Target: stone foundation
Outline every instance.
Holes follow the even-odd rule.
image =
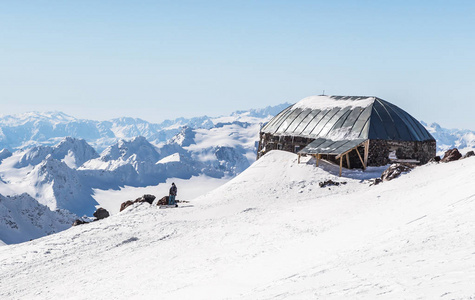
[[[413,159],[419,161],[419,164],[425,164],[436,155],[436,140],[419,142],[420,141],[405,141],[383,140],[370,140],[369,148],[368,165],[371,166],[381,166],[390,163],[389,154],[395,151],[396,157],[399,159]]]
[[[259,142],[257,154],[257,159],[258,159],[268,152],[272,150],[281,150],[296,153],[315,140],[312,138],[308,138],[289,136],[276,136],[266,133],[261,132]]]
[[[413,141],[377,140],[370,140],[369,147],[368,166],[381,166],[390,163],[389,154],[394,151],[398,159],[412,159],[420,162],[420,164],[425,164],[436,155],[436,144],[435,140],[423,141],[424,142]],[[258,159],[268,152],[276,149],[296,153],[302,149],[315,139],[309,138],[289,136],[276,136],[266,133],[261,132],[258,149],[257,158]],[[352,150],[349,154],[351,168],[362,168],[363,166],[355,150]],[[322,158],[339,164],[339,159],[336,160],[334,155],[323,155]],[[364,160],[364,146],[361,146],[357,149]],[[343,159],[343,166],[348,168],[345,156]]]

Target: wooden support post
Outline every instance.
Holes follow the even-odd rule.
[[[347,152],[346,156],[347,168],[350,169],[351,167],[349,158],[349,154]]]
[[[357,147],[356,146],[355,151],[356,151],[361,162],[363,166],[363,170],[365,170],[365,166],[364,161],[359,152]]]
[[[301,156],[302,155],[298,154],[298,164],[300,164],[300,160]]]
[[[367,140],[366,142],[365,140],[364,149],[365,149],[364,152],[364,166],[366,170],[368,163],[369,147],[369,140]]]
[[[319,165],[319,161],[321,157],[321,154],[317,154],[316,161],[316,165],[318,166]]]
[[[341,177],[342,171],[342,163],[343,159],[341,155],[340,157],[340,164],[339,177]]]

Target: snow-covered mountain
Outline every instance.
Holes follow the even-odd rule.
[[[259,128],[289,104],[285,103],[277,106],[245,111],[237,111],[228,116],[214,117],[181,118],[165,121],[159,124],[153,124],[140,119],[128,118],[120,118],[103,122],[77,119],[62,113],[31,113],[0,118],[0,144],[12,146],[12,152],[5,148],[0,153],[0,193],[13,196],[27,193],[52,210],[65,209],[77,215],[91,215],[98,204],[94,194],[101,191],[120,190],[128,187],[139,188],[154,187],[172,178],[184,180],[201,176],[212,178],[221,178],[230,179],[247,169],[255,160]],[[438,140],[439,154],[451,147],[460,147],[463,153],[475,147],[475,133],[467,130],[447,130],[434,123],[430,125],[424,124]],[[94,148],[102,150],[100,155]]]
[[[13,153],[7,150],[0,151],[0,177],[5,184],[0,188],[0,192],[6,195],[17,195],[26,192],[52,210],[65,209],[81,216],[85,214],[90,216],[98,204],[94,198],[94,190],[117,190],[126,186],[135,187],[155,186],[166,181],[170,178],[187,179],[198,176],[206,176],[214,178],[232,178],[247,168],[255,159],[255,145],[261,123],[273,116],[267,116],[267,119],[256,118],[247,113],[228,117],[213,118],[213,124],[206,124],[202,119],[196,124],[205,125],[212,128],[192,128],[187,126],[181,127],[185,120],[179,119],[180,126],[175,126],[178,133],[165,143],[153,144],[143,136],[138,136],[131,139],[120,139],[109,146],[99,155],[85,140],[68,137],[58,141],[56,145],[40,145],[18,150]],[[75,120],[64,116],[51,123],[57,125],[64,121]],[[42,116],[35,122],[44,122],[46,116]],[[121,122],[131,121],[124,118]],[[15,123],[10,120],[9,124]]]
[[[55,145],[66,137],[71,137],[85,140],[99,152],[122,139],[131,139],[138,136],[144,136],[150,143],[157,144],[166,142],[177,134],[185,127],[207,129],[214,127],[217,121],[223,118],[213,118],[206,116],[191,118],[178,118],[174,120],[166,120],[160,123],[151,123],[141,119],[124,117],[106,121],[99,121],[78,119],[60,112],[49,112],[45,113],[35,112],[0,117],[0,149],[6,148],[12,151],[33,146],[44,145]],[[276,114],[289,105],[288,102],[280,105],[254,110],[235,112],[227,120],[248,120],[265,119]]]
[[[475,197],[475,161],[475,157],[453,162],[421,166],[395,180],[372,186],[363,177],[367,172],[344,170],[344,179],[338,177],[338,167],[323,162],[316,169],[314,160],[297,162],[297,155],[273,150],[232,180],[215,190],[175,209],[161,209],[147,204],[135,205],[118,214],[101,221],[75,227],[62,232],[26,243],[0,247],[0,298],[39,299],[83,299],[85,294],[101,298],[124,299],[134,298],[141,299],[377,299],[470,299],[474,296],[475,257],[473,253]],[[347,184],[322,188],[318,184],[329,179]],[[130,281],[139,278],[140,284],[131,289]],[[91,272],[77,270],[97,270]]]
[[[443,153],[449,149],[454,148],[458,148],[460,152],[465,153],[475,149],[475,131],[467,130],[454,129],[450,129],[442,128],[439,124],[435,123],[428,125],[426,123],[422,122],[428,131],[433,135],[437,142],[437,155],[443,155]]]
[[[68,229],[77,217],[66,210],[51,211],[47,206],[43,205],[27,194],[22,194],[14,197],[0,195],[0,229],[1,235],[0,240],[7,244],[19,243]]]

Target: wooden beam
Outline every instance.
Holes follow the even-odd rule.
[[[302,155],[298,154],[298,164],[300,164],[300,160],[301,156]]]
[[[347,168],[350,169],[351,167],[349,158],[349,154],[347,152],[346,156]]]
[[[368,162],[369,148],[369,140],[367,140],[366,142],[365,140],[364,149],[365,149],[364,154],[364,166],[366,170]]]
[[[342,162],[343,160],[341,156],[340,157],[340,164],[339,177],[341,177],[342,171]]]
[[[363,171],[365,168],[365,166],[364,161],[359,152],[357,147],[356,146],[355,151],[356,151],[361,162],[363,166]]]

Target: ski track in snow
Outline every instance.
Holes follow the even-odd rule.
[[[314,168],[313,161],[297,164],[295,154],[272,151],[228,183],[176,209],[159,209],[148,204],[136,205],[107,219],[73,228],[26,243],[0,247],[0,298],[15,299],[84,299],[92,297],[116,299],[373,299],[469,299],[475,297],[475,251],[473,245],[475,237],[473,212],[475,208],[475,157],[445,164],[421,166],[395,180],[371,187],[359,174],[346,174],[353,178],[338,178],[332,170],[334,166],[324,163],[324,168]],[[318,182],[328,180],[347,181],[346,185],[320,188]]]

